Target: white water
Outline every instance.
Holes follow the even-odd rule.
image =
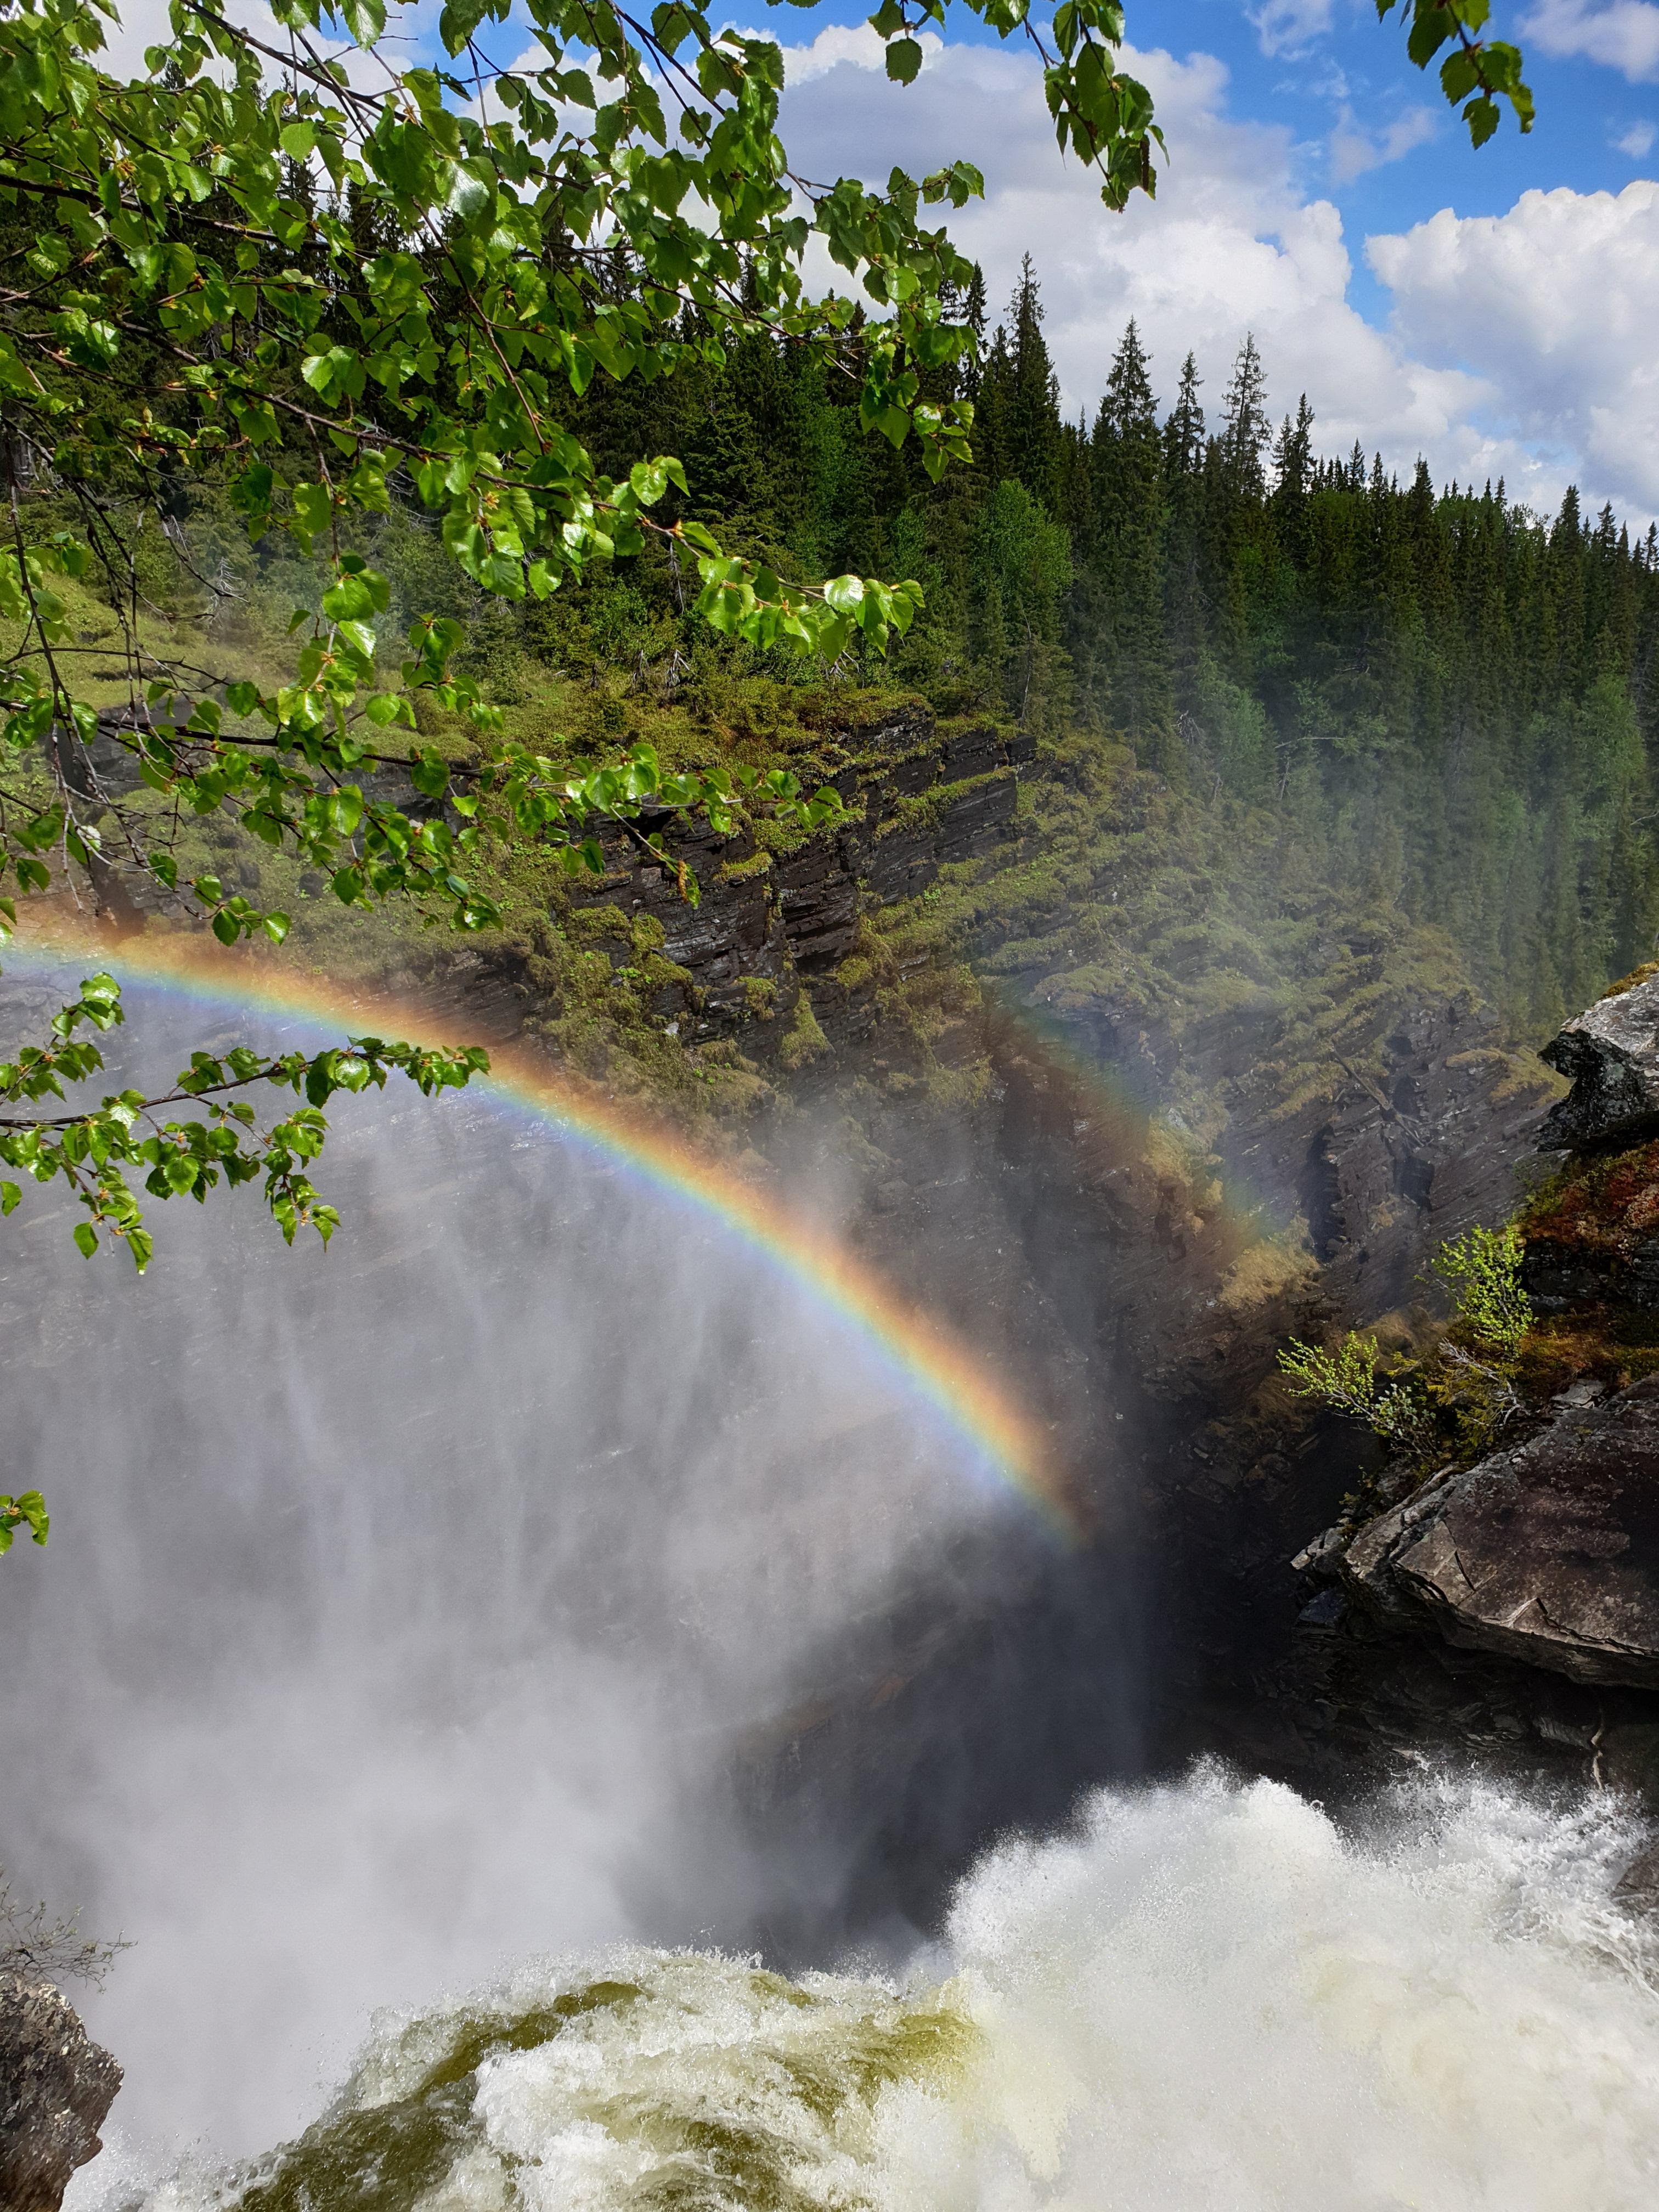
[[[313,2145],[307,2198],[317,2212],[420,2203],[421,2212],[640,2212],[645,2208],[872,2208],[874,2212],[1650,2212],[1659,2190],[1659,1951],[1648,1928],[1613,1903],[1611,1889],[1638,1837],[1629,1818],[1604,1799],[1552,1813],[1480,1785],[1419,1790],[1365,1841],[1346,1840],[1321,1811],[1284,1788],[1200,1772],[1176,1788],[1097,1796],[1063,1839],[1008,1844],[985,1857],[958,1894],[943,1944],[901,1982],[819,1974],[793,1985],[720,1955],[624,1950],[560,1970],[526,1967],[493,1996],[440,2014],[385,2021]],[[466,2081],[452,2143],[417,2196],[384,2194],[313,2160],[353,2114],[410,2100],[467,2024],[508,2022],[601,1977],[617,1987],[526,2050],[497,2049]],[[150,2212],[201,2212],[240,2196],[225,2176],[182,2175],[143,2199]],[[300,2179],[280,2160],[257,2179]]]

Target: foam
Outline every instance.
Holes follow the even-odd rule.
[[[495,2047],[471,2075],[445,2169],[407,2200],[424,2212],[611,2212],[647,2207],[869,2207],[881,2212],[1647,2212],[1659,2182],[1659,1945],[1612,1893],[1641,1834],[1627,1809],[1606,1796],[1552,1807],[1480,1784],[1435,1783],[1389,1805],[1357,1838],[1291,1790],[1201,1770],[1176,1787],[1097,1795],[1063,1838],[1009,1841],[984,1857],[957,1893],[941,1949],[906,1981],[826,1973],[793,1984],[720,1954],[629,1950],[560,1970],[530,1965],[489,1997],[435,2016],[386,2022],[331,2113],[310,2136],[314,2212],[364,2201],[316,2187],[319,2155],[354,2114],[404,2112],[462,2034],[518,2035],[530,2048]],[[187,2212],[225,2200],[223,2179],[178,2182],[147,2200],[151,2212]],[[548,2024],[544,2009],[561,1990],[569,2018]]]

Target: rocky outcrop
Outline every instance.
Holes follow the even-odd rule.
[[[1334,1548],[1334,1564],[1344,1587],[1375,1612],[1399,1624],[1431,1624],[1449,1643],[1543,1666],[1579,1682],[1659,1688],[1659,1376],[1645,1378],[1601,1405],[1572,1391],[1541,1433],[1463,1470],[1449,1470],[1366,1525],[1344,1547]]]
[[[993,1050],[1004,1090],[1005,1151],[1035,1164],[1031,1238],[1051,1272],[1075,1254],[1066,1305],[1081,1315],[1102,1308],[1096,1332],[1143,1388],[1201,1418],[1247,1397],[1287,1332],[1307,1327],[1304,1310],[1312,1298],[1360,1323],[1413,1299],[1425,1261],[1443,1240],[1513,1210],[1517,1158],[1535,1139],[1550,1082],[1539,1068],[1516,1070],[1488,1014],[1457,1001],[1412,1007],[1382,1000],[1370,1058],[1377,1071],[1335,1068],[1315,1095],[1287,1109],[1267,1062],[1272,1039],[1247,1017],[1210,1024],[1202,1037],[1177,1044],[1127,1013],[1116,1024],[1102,1001],[1068,1012],[1068,1028],[1087,1024],[1086,1051],[1054,1054],[1016,1018],[994,1030]],[[1225,1179],[1206,1195],[1158,1159],[1136,1103],[1184,1087],[1206,1091],[1228,1116],[1214,1143]],[[1307,1221],[1307,1265],[1283,1269],[1288,1304],[1245,1296],[1264,1259],[1262,1217],[1231,1201],[1234,1193],[1274,1199],[1273,1217]],[[1194,1474],[1212,1487],[1216,1469],[1201,1464]]]
[[[840,830],[775,851],[761,846],[746,829],[723,838],[701,823],[645,816],[641,829],[668,833],[677,858],[692,868],[701,893],[695,908],[682,896],[677,878],[613,824],[594,824],[606,865],[603,876],[573,886],[569,903],[580,909],[610,905],[628,919],[647,915],[662,927],[664,957],[684,969],[688,980],[680,999],[659,1011],[689,1024],[684,1034],[702,1038],[740,1026],[756,1003],[753,985],[792,987],[795,977],[819,983],[852,953],[861,899],[882,902],[927,890],[941,866],[991,850],[1006,836],[1016,814],[1016,770],[1030,755],[1030,739],[984,726],[942,730],[921,709],[847,737],[855,760],[834,780],[854,816]],[[870,1011],[868,995],[839,1026],[854,1035],[868,1031]]]
[[[1571,1091],[1549,1114],[1541,1139],[1545,1148],[1582,1150],[1630,1146],[1642,1137],[1659,1134],[1659,975],[1653,975],[1627,988],[1616,989],[1566,1024],[1541,1056],[1572,1082]]]
[[[111,2054],[90,2040],[73,2008],[55,1986],[19,1973],[0,1972],[0,2204],[8,2212],[57,2212],[71,2174],[101,2149],[99,2132],[122,2081],[122,2069]]]
[[[1542,1055],[1573,1085],[1543,1121],[1539,1148],[1567,1158],[1522,1208],[1523,1279],[1534,1313],[1504,1447],[1415,1486],[1403,1468],[1373,1483],[1392,1503],[1358,1526],[1341,1522],[1304,1550],[1294,1565],[1328,1587],[1304,1612],[1304,1631],[1344,1657],[1325,1673],[1387,1730],[1374,1686],[1394,1674],[1416,1695],[1419,1683],[1389,1650],[1389,1638],[1476,1656],[1488,1670],[1471,1685],[1465,1660],[1458,1686],[1474,1737],[1484,1726],[1589,1749],[1598,1771],[1616,1735],[1621,1777],[1653,1796],[1659,1787],[1659,977],[1639,976],[1569,1023]],[[1570,1713],[1536,1685],[1553,1678],[1596,1693],[1589,1709]]]

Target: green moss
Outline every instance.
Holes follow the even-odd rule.
[[[761,847],[747,859],[740,861],[721,863],[717,872],[720,880],[729,883],[748,881],[769,875],[772,866],[772,854]]]
[[[448,2051],[406,2095],[319,2121],[293,2145],[276,2154],[268,2172],[255,2178],[235,2199],[245,2212],[410,2212],[424,2193],[437,2185],[477,2131],[471,2118],[479,2065],[494,2052],[538,2049],[587,2013],[632,2005],[642,1993],[632,1984],[599,1981],[514,2019],[471,2021],[460,2026]]]
[[[778,1053],[782,1065],[790,1073],[797,1073],[830,1052],[830,1047],[816,1016],[807,990],[800,988]]]
[[[1014,772],[1010,769],[1000,768],[949,783],[935,784],[923,793],[900,797],[875,831],[878,842],[901,831],[928,832],[937,829],[942,815],[971,793],[1010,778]]]
[[[1517,1218],[1528,1243],[1544,1244],[1589,1261],[1618,1261],[1630,1257],[1638,1244],[1659,1233],[1659,1139],[1612,1156],[1571,1160],[1530,1194]]]
[[[1638,966],[1633,970],[1610,984],[1600,995],[1603,1001],[1620,995],[1659,975],[1659,961],[1650,961]]]

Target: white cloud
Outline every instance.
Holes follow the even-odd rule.
[[[1490,381],[1504,426],[1513,438],[1556,457],[1598,498],[1607,494],[1644,521],[1659,510],[1659,183],[1637,179],[1619,193],[1529,191],[1503,216],[1461,218],[1446,210],[1402,235],[1371,239],[1367,249],[1371,266],[1395,295],[1395,330],[1402,343],[1421,358],[1469,368]]]
[[[1369,240],[1366,258],[1394,299],[1391,327],[1379,331],[1350,304],[1351,263],[1337,208],[1305,194],[1290,131],[1236,118],[1228,110],[1228,71],[1212,56],[1125,52],[1125,65],[1150,83],[1173,151],[1155,202],[1108,214],[1088,173],[1058,155],[1036,64],[1019,52],[926,40],[927,64],[908,89],[884,79],[880,41],[864,26],[828,28],[786,53],[783,134],[799,174],[884,178],[895,161],[918,175],[964,155],[985,170],[988,197],[950,218],[959,246],[983,264],[994,305],[1006,298],[1023,252],[1032,251],[1042,281],[1048,335],[1069,408],[1092,410],[1125,322],[1137,318],[1166,400],[1190,346],[1213,410],[1245,330],[1256,332],[1278,412],[1308,392],[1326,452],[1360,443],[1405,471],[1423,452],[1439,481],[1505,476],[1514,494],[1547,509],[1573,478],[1593,501],[1608,496],[1642,528],[1659,510],[1659,184],[1635,181],[1618,195],[1528,191],[1505,216],[1461,219],[1448,210],[1403,235]],[[1354,147],[1330,149],[1338,177],[1405,154],[1423,131],[1413,109],[1374,139],[1343,122]],[[1632,159],[1644,158],[1659,135],[1642,123],[1618,143]],[[1543,0],[1558,21],[1571,11],[1567,0]],[[1628,12],[1659,18],[1659,9],[1628,0]]]
[[[1589,0],[1540,0],[1522,26],[1524,37],[1544,53],[1554,58],[1582,58],[1619,70],[1631,82],[1652,81],[1659,77],[1659,8],[1648,0],[1610,0],[1610,5],[1591,5]]]
[[[1369,133],[1357,125],[1352,109],[1345,106],[1330,140],[1330,163],[1333,183],[1343,185],[1371,170],[1400,160],[1437,134],[1441,120],[1434,111],[1425,106],[1414,106],[1402,112],[1379,134]]]
[[[787,84],[793,89],[820,77],[842,63],[884,73],[885,43],[866,21],[853,26],[826,26],[807,46],[783,46]],[[935,32],[920,33],[918,41],[924,52],[924,67],[941,52],[944,42]],[[750,34],[774,39],[777,37],[776,26]]]
[[[1122,328],[1133,314],[1154,358],[1154,386],[1170,399],[1185,351],[1194,349],[1212,411],[1247,328],[1263,349],[1275,411],[1291,411],[1304,390],[1318,414],[1321,449],[1344,452],[1357,440],[1407,472],[1422,452],[1440,481],[1506,476],[1515,494],[1552,507],[1580,464],[1553,439],[1542,456],[1530,453],[1512,423],[1520,409],[1505,388],[1505,363],[1467,364],[1452,353],[1425,358],[1364,320],[1347,299],[1352,270],[1338,210],[1326,199],[1307,200],[1297,185],[1297,151],[1287,130],[1236,121],[1227,111],[1228,71],[1211,56],[1125,52],[1125,65],[1150,84],[1172,149],[1154,204],[1139,198],[1126,215],[1109,215],[1079,165],[1059,161],[1037,69],[1018,53],[948,44],[908,92],[857,64],[840,64],[785,94],[782,131],[800,173],[828,179],[844,173],[881,179],[896,160],[916,175],[965,155],[985,170],[988,198],[951,216],[951,232],[963,251],[983,264],[994,309],[1006,298],[1024,251],[1032,251],[1042,279],[1048,338],[1069,411],[1093,410]],[[1630,478],[1616,473],[1585,484],[1627,501],[1637,496]]]
[[[378,93],[386,88],[389,74],[413,65],[416,41],[425,29],[421,0],[389,0],[386,30],[377,49],[365,52],[343,38],[336,41],[312,40],[323,53],[344,64],[349,83],[362,90]],[[118,21],[100,20],[106,42],[99,65],[119,78],[143,78],[147,74],[144,56],[149,48],[173,43],[167,0],[120,0]],[[280,52],[287,51],[289,35],[261,0],[232,0],[222,9],[228,21]],[[227,74],[224,64],[211,64],[221,75]],[[268,77],[276,64],[266,64]]]
[[[1261,51],[1271,57],[1304,50],[1312,40],[1330,30],[1333,0],[1262,0],[1261,5],[1246,9],[1249,19],[1256,31]]]
[[[1633,125],[1611,142],[1616,150],[1636,161],[1644,160],[1651,150],[1659,134],[1659,127],[1650,121],[1641,121]]]

